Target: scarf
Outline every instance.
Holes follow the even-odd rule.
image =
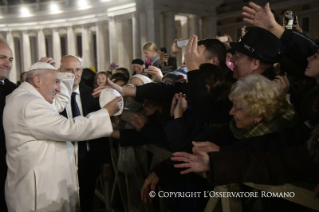
[[[297,116],[294,109],[292,105],[288,105],[288,107],[286,111],[283,115],[279,116],[276,117],[268,121],[267,120],[263,120],[260,122],[253,125],[246,129],[237,129],[236,126],[234,119],[231,120],[230,124],[230,128],[233,133],[234,137],[237,139],[242,139],[252,137],[263,136],[263,135],[271,133],[280,131],[284,128],[288,128],[293,126],[297,124],[298,120]]]

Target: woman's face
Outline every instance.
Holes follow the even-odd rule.
[[[230,115],[232,115],[235,121],[237,129],[246,129],[255,124],[255,122],[259,122],[261,119],[254,117],[250,115],[243,109],[239,103],[233,102],[233,106],[231,110],[230,111]]]
[[[99,86],[103,86],[106,85],[106,76],[103,74],[99,74],[97,78],[97,83]]]
[[[147,116],[150,116],[154,114],[159,108],[159,106],[153,101],[149,100],[145,99],[147,100],[144,100],[143,107],[145,111]]]
[[[308,66],[306,67],[305,74],[306,76],[314,78],[318,81],[316,82],[319,83],[319,48],[316,53],[313,55],[307,58],[308,62]]]
[[[152,58],[156,56],[157,54],[157,52],[144,49],[143,48],[143,52],[145,56],[145,57]]]
[[[227,52],[226,55],[226,62],[230,61],[230,60],[233,55],[231,53]]]

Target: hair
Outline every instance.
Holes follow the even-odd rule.
[[[213,58],[213,57],[217,57],[219,61],[219,65],[224,69],[226,65],[226,50],[225,46],[220,40],[216,39],[208,38],[209,39],[199,40],[198,42],[198,46],[200,45],[204,45],[206,49],[206,60],[209,60]]]
[[[157,52],[158,50],[158,49],[155,43],[151,42],[147,42],[143,45],[143,49],[146,50],[153,51]]]
[[[131,77],[130,76],[128,69],[127,69],[123,67],[120,67],[116,69],[116,71],[120,70],[123,71],[127,78]]]
[[[122,80],[123,81],[127,84],[128,80],[128,78],[122,73],[115,73],[112,75],[111,76],[110,80],[115,83],[118,81]]]
[[[288,106],[288,103],[286,99],[286,96],[279,85],[274,81],[272,81],[259,74],[252,74],[245,77],[241,78],[233,85],[230,93],[229,98],[232,102],[236,102],[240,103],[242,108],[251,116],[262,117],[266,120],[270,120],[279,115],[284,114]]]
[[[23,75],[28,73],[29,72],[25,71],[21,73],[20,76],[20,81],[22,84],[23,79]],[[26,79],[26,81],[27,81],[27,80]]]
[[[131,64],[135,64],[144,65],[144,61],[140,59],[137,58],[137,59],[132,60]]]
[[[210,88],[209,93],[213,96],[215,96],[217,101],[220,100],[227,98],[230,92],[231,85],[228,83],[226,83],[225,74],[223,70],[221,70],[216,66],[212,64],[208,63],[205,63],[200,65],[200,70],[202,81],[204,81],[207,86],[208,84]]]
[[[107,79],[108,78],[111,76],[105,71],[102,71],[98,72],[95,76],[93,86],[96,86],[97,85],[97,81],[98,75],[105,75]]]
[[[37,75],[44,76],[46,74],[47,70],[52,70],[50,69],[37,69],[29,71],[28,70],[26,77],[26,82],[31,83],[29,84],[33,84],[33,77]]]

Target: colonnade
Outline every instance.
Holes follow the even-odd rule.
[[[177,14],[172,11],[164,12],[152,9],[153,10],[140,11],[136,11],[121,15],[96,17],[85,22],[81,21],[67,21],[60,25],[58,24],[48,25],[38,22],[37,24],[28,26],[21,30],[16,27],[11,28],[7,27],[3,30],[0,26],[0,37],[5,38],[13,51],[15,60],[9,78],[14,82],[18,81],[20,73],[27,70],[35,62],[41,57],[46,56],[54,58],[59,68],[61,58],[66,54],[81,56],[83,63],[83,67],[88,67],[93,66],[99,71],[108,69],[109,64],[113,61],[117,62],[123,67],[130,69],[132,59],[138,58],[145,59],[142,50],[142,45],[147,41],[154,41],[159,47],[166,47],[169,52],[171,45],[175,38],[179,37],[186,39],[193,34],[197,34],[200,38],[213,37],[216,33],[216,17],[205,18],[192,14]],[[210,27],[210,31],[202,28],[203,24]],[[182,53],[178,56],[178,61],[182,62]],[[37,41],[32,43],[35,47],[29,43],[32,39]]]

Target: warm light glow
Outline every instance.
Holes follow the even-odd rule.
[[[87,0],[78,0],[78,5],[80,9],[88,9],[89,7]]]
[[[21,14],[23,17],[27,17],[31,15],[29,9],[26,7],[22,6],[20,10]]]
[[[52,3],[51,2],[50,7],[51,12],[58,12],[59,10],[59,8],[57,4],[56,3]]]

